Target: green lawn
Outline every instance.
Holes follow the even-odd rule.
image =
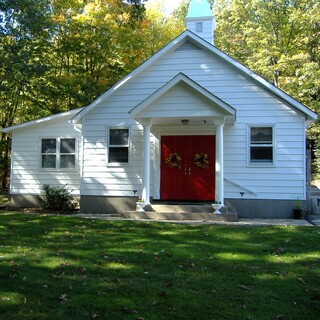
[[[245,227],[214,225],[186,225],[165,223],[87,220],[73,217],[34,215],[0,212],[0,320],[43,319],[135,319],[198,319],[318,319],[320,314],[320,229],[315,227]]]

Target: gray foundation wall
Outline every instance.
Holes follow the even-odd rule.
[[[13,207],[19,207],[32,208],[40,207],[39,196],[35,195],[24,195],[18,194],[20,195],[11,195],[11,200],[10,202]]]
[[[81,196],[80,201],[80,213],[100,213],[113,214],[122,213],[127,211],[131,211],[135,210],[137,198],[135,197],[116,197],[94,196]]]
[[[107,213],[105,214],[120,213],[135,210],[137,198],[133,197],[116,197],[94,196],[81,196],[80,201],[80,212],[85,213]],[[11,195],[10,205],[14,207],[36,208],[40,206],[39,197],[38,195],[20,195]]]
[[[292,209],[294,208],[295,202],[294,200],[275,200],[255,199],[257,200],[249,199],[225,199],[225,204],[228,208],[229,211],[234,211],[238,213],[238,218],[270,218],[289,219],[293,218]]]

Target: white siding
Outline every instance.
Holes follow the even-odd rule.
[[[75,130],[74,126],[68,123],[69,116],[15,130],[12,136],[12,150],[11,179],[10,190],[11,194],[31,194],[36,195],[40,194],[43,184],[47,184],[59,186],[67,184],[70,191],[75,195],[80,195],[80,182],[82,143],[81,133],[77,130]],[[65,170],[41,170],[40,143],[41,138],[76,138],[77,147],[79,155],[77,158],[76,170],[69,171]]]
[[[130,117],[129,111],[165,84],[180,72],[182,72],[221,99],[237,110],[236,121],[234,125],[225,125],[224,129],[225,135],[224,156],[225,160],[225,198],[240,198],[240,192],[245,192],[244,198],[269,199],[286,199],[291,200],[305,195],[305,169],[304,165],[305,149],[305,136],[304,117],[262,88],[246,75],[241,73],[223,60],[195,47],[189,43],[168,54],[137,76],[126,83],[106,101],[104,101],[83,118],[84,149],[84,167],[81,194],[89,195],[132,196],[135,189],[141,195],[143,140],[142,127]],[[247,160],[248,152],[248,125],[270,125],[275,127],[275,165],[271,167],[250,167]],[[106,132],[107,126],[129,126],[132,131],[132,157],[129,165],[120,167],[106,166]],[[171,110],[175,115],[187,108],[191,114],[199,109],[197,105],[192,106],[189,95],[175,96],[169,92],[150,107],[150,111],[162,108],[165,114]],[[151,160],[158,163],[154,156],[156,154],[152,137],[152,151]],[[155,195],[159,186],[155,184]],[[208,128],[208,132],[212,132],[212,128]],[[181,127],[177,132],[181,133]],[[151,168],[155,167],[153,162]]]

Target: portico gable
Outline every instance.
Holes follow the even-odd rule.
[[[147,118],[152,119],[152,125],[170,124],[173,125],[180,124],[180,120],[184,118],[192,120],[204,120],[208,121],[217,118],[227,119],[229,124],[235,121],[236,112],[235,109],[194,81],[183,73],[179,73],[168,82],[135,107],[129,112],[134,119],[141,122],[141,119]]]
[[[150,134],[152,127],[170,126],[176,128],[186,123],[191,126],[196,126],[200,123],[206,124],[210,128],[216,132],[216,148],[215,152],[216,156],[215,173],[215,199],[223,203],[224,196],[223,193],[223,125],[226,123],[230,124],[234,123],[236,114],[235,109],[182,73],[180,73],[139,104],[129,112],[134,119],[143,125],[144,133],[143,179],[142,196],[148,205],[150,201]],[[186,133],[187,131],[180,130],[179,135]]]

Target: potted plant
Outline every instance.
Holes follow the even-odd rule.
[[[136,211],[139,212],[145,212],[144,208],[145,204],[145,200],[143,198],[142,200],[140,196],[138,200],[136,203]]]
[[[221,201],[214,201],[214,204],[213,202],[212,206],[214,210],[214,214],[221,214],[221,212],[219,210],[221,209],[222,205]]]
[[[302,201],[300,199],[296,199],[294,208],[292,210],[294,220],[295,219],[301,219],[303,216],[303,210],[304,212],[302,205]]]

